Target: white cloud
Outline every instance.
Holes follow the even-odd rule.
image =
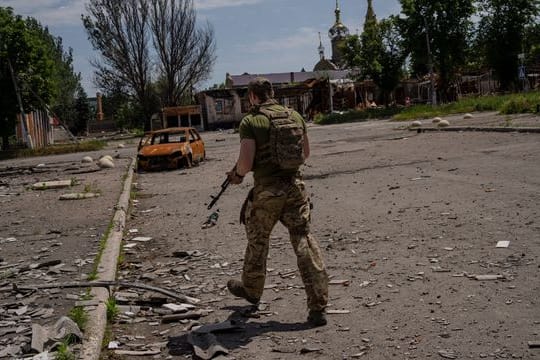
[[[262,2],[262,0],[195,0],[195,5],[196,9],[211,9],[227,7],[232,7],[248,5],[253,5]]]
[[[53,26],[66,25],[81,25],[80,15],[86,12],[85,4],[88,0],[39,0],[39,2],[35,0],[0,0],[0,6],[12,7],[17,14],[33,17],[37,19],[45,25]],[[203,10],[251,5],[259,4],[264,0],[194,0],[196,9]]]
[[[49,26],[72,25],[81,25],[80,15],[85,12],[85,0],[41,0],[38,2],[35,0],[0,0],[0,6],[11,6],[16,13],[25,16],[34,17],[43,24]]]

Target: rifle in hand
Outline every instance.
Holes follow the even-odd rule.
[[[221,189],[219,193],[215,196],[211,196],[212,198],[212,200],[208,206],[207,209],[211,209],[216,203],[227,188],[228,187],[230,183],[228,177],[221,185]]]

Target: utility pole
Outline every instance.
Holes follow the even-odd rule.
[[[426,34],[426,38],[428,57],[428,63],[430,78],[431,98],[432,106],[436,106],[437,105],[437,101],[435,87],[435,83],[433,69],[433,63],[431,51],[429,34],[429,30],[425,14],[423,17],[424,19],[425,28]]]

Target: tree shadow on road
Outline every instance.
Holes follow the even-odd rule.
[[[266,333],[301,331],[312,329],[314,327],[306,322],[285,323],[277,321],[249,321],[261,317],[256,306],[231,306],[222,308],[225,310],[231,310],[233,311],[226,320],[216,325],[228,324],[233,326],[228,326],[222,331],[218,330],[210,332],[215,336],[214,344],[206,344],[210,348],[217,347],[218,351],[220,346],[229,351],[247,345],[256,337]],[[190,338],[190,332],[179,336],[169,337],[169,341],[167,345],[169,349],[169,354],[177,356],[193,354],[194,349],[190,341],[193,342],[193,337]],[[215,349],[207,351],[216,351]]]

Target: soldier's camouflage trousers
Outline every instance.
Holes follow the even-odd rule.
[[[328,299],[328,278],[320,249],[316,240],[310,233],[310,206],[304,183],[300,178],[285,179],[257,180],[242,209],[241,221],[245,224],[248,242],[246,250],[243,268],[242,281],[245,289],[249,296],[259,299],[262,295],[266,276],[266,265],[269,248],[269,240],[271,232],[278,221],[282,222],[289,231],[290,239],[296,255],[298,267],[304,284],[307,297],[307,305],[309,310],[321,310],[326,307]]]

